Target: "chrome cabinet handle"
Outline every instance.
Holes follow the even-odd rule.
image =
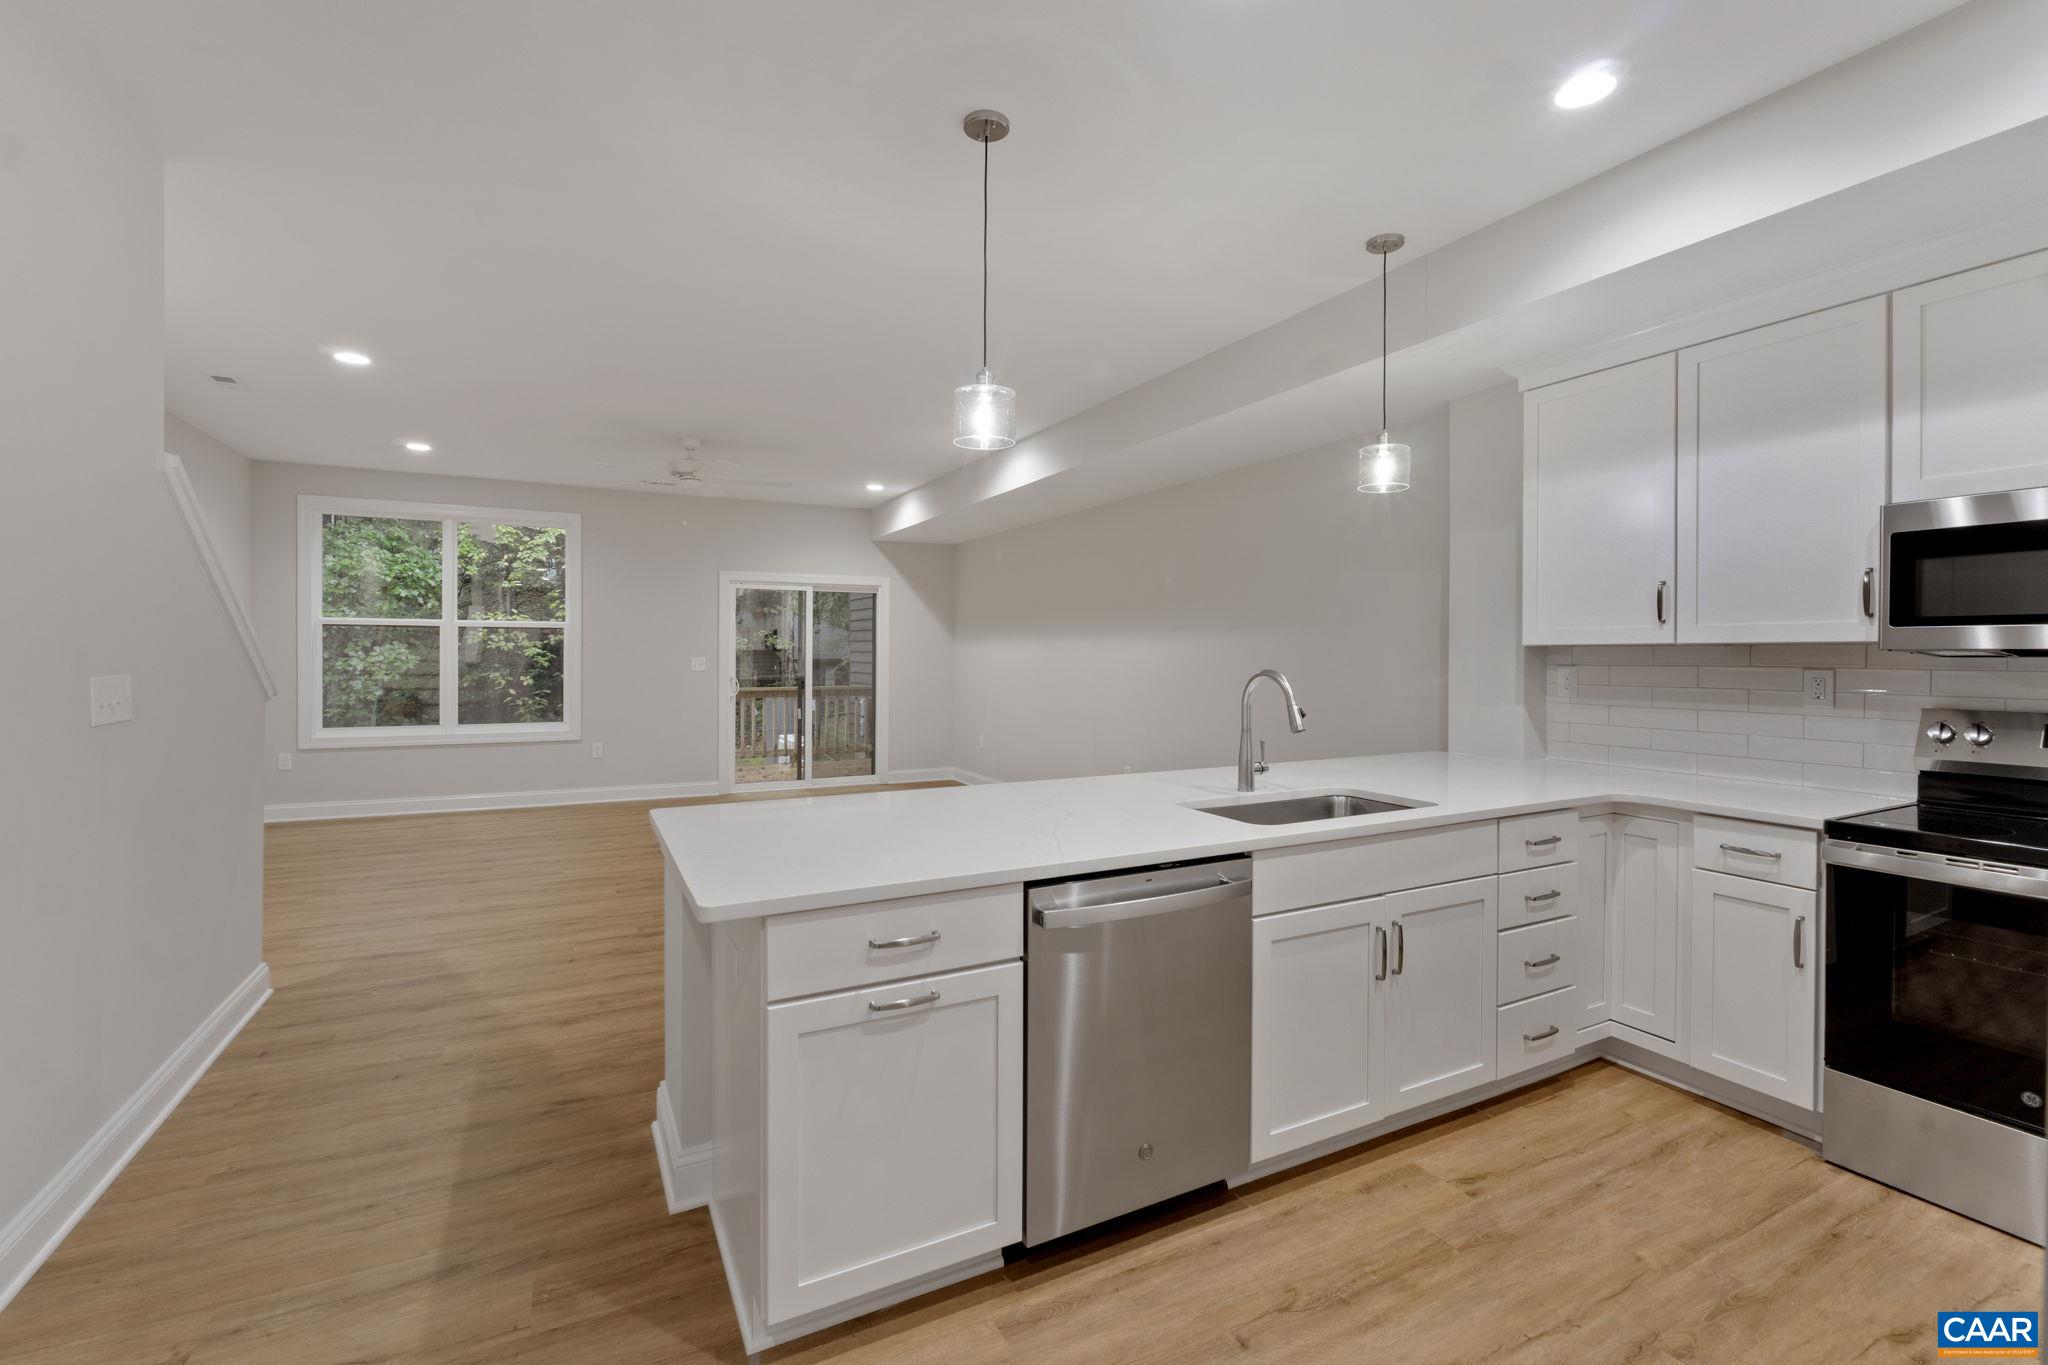
[[[1655,600],[1656,619],[1660,625],[1667,622],[1667,612],[1666,601],[1668,586],[1668,580],[1659,580],[1656,591]]]
[[[1723,843],[1719,845],[1722,852],[1778,861],[1783,859],[1784,854],[1780,851],[1772,851],[1756,849],[1751,847]]]
[[[1803,932],[1806,916],[1795,917],[1793,941],[1793,964],[1795,968],[1803,970],[1805,964],[1803,942]]]
[[[1388,978],[1388,945],[1387,932],[1383,926],[1375,926],[1379,958],[1378,969],[1375,975],[1375,980],[1383,981]]]
[[[1395,946],[1395,958],[1392,970],[1394,975],[1401,975],[1405,966],[1405,931],[1402,923],[1397,919],[1394,924]]]
[[[1561,961],[1561,955],[1554,952],[1545,957],[1533,960],[1524,960],[1525,969],[1535,969],[1553,965]]]
[[[1541,1041],[1556,1035],[1559,1031],[1559,1027],[1553,1023],[1549,1028],[1534,1034],[1523,1033],[1523,1041],[1531,1043]]]
[[[934,989],[920,996],[906,998],[888,1002],[868,1002],[867,1009],[872,1012],[887,1012],[901,1010],[935,1003],[940,999],[940,993]]]
[[[1863,614],[1868,618],[1874,619],[1876,614],[1874,587],[1874,568],[1867,567],[1862,573],[1861,586],[1861,602]]]
[[[1525,903],[1539,903],[1552,901],[1561,897],[1562,893],[1561,889],[1552,889],[1545,892],[1525,895]]]
[[[1562,840],[1561,836],[1554,835],[1536,839],[1525,839],[1525,847],[1531,849],[1551,847],[1561,844]]]
[[[935,929],[923,934],[884,940],[868,939],[868,948],[872,950],[917,946],[939,942],[941,936],[941,932]]]

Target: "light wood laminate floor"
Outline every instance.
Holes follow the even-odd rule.
[[[268,831],[266,945],[277,992],[0,1320],[0,1360],[15,1365],[128,1362],[685,1362],[742,1358],[707,1215],[666,1216],[648,1128],[661,1062],[660,857],[639,804],[277,826]],[[1835,1169],[1764,1125],[1602,1062],[1484,1106],[1274,1179],[1034,1255],[951,1289],[770,1354],[800,1361],[1282,1361],[1861,1362],[1931,1360],[1937,1309],[2038,1306],[2039,1253],[2031,1246]]]

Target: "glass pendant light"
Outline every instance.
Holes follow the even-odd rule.
[[[1005,114],[985,109],[968,114],[962,124],[967,137],[980,143],[984,152],[982,214],[982,360],[974,382],[959,386],[954,392],[954,445],[964,449],[982,451],[1003,449],[1015,445],[1015,390],[996,382],[996,376],[988,367],[988,288],[989,144],[1005,137],[1011,127]]]
[[[1388,429],[1387,408],[1388,331],[1387,256],[1405,245],[1405,237],[1398,233],[1384,233],[1373,237],[1366,243],[1368,252],[1379,256],[1382,262],[1382,342],[1381,425],[1379,441],[1360,447],[1357,491],[1372,493],[1396,493],[1410,488],[1411,450],[1407,444],[1391,442]]]

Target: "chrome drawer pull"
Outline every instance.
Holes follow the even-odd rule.
[[[872,1012],[888,1012],[932,1004],[939,1000],[940,994],[934,989],[923,995],[886,1002],[868,1002],[867,1009]]]
[[[1535,1034],[1522,1034],[1524,1042],[1532,1043],[1544,1040],[1556,1035],[1559,1031],[1559,1027],[1553,1023],[1549,1028]]]
[[[1553,965],[1561,961],[1561,955],[1554,952],[1546,957],[1534,960],[1525,960],[1524,965],[1525,969],[1536,969]]]
[[[1795,919],[1793,941],[1793,963],[1796,969],[1803,969],[1805,965],[1804,961],[1803,932],[1805,921],[1805,916],[1800,916]]]
[[[941,936],[940,931],[935,929],[924,934],[885,940],[868,939],[868,948],[872,950],[919,946],[938,942]]]
[[[1533,849],[1554,846],[1562,843],[1562,838],[1559,834],[1537,839],[1525,839],[1525,847]]]
[[[1719,844],[1721,852],[1774,860],[1782,860],[1784,854],[1780,851],[1770,851],[1726,843]]]
[[[1534,903],[1546,902],[1558,899],[1562,894],[1561,889],[1554,889],[1541,893],[1525,895],[1525,902]]]

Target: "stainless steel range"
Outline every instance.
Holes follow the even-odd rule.
[[[2048,1148],[2043,1122],[2048,1066],[2048,713],[1934,709],[1925,710],[1915,755],[1920,772],[1917,803],[1826,822],[1823,855],[1828,866],[1822,1154],[1824,1158],[2040,1244],[2048,1232]]]

